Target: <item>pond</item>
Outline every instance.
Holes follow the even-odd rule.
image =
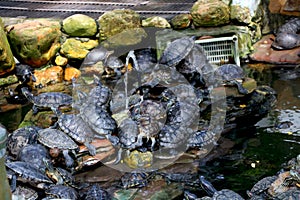
[[[227,133],[219,140],[220,146],[212,153],[201,160],[198,169],[199,173],[205,176],[218,189],[226,188],[231,189],[246,197],[246,190],[250,190],[257,181],[264,177],[276,174],[283,167],[282,164],[297,156],[300,151],[300,123],[297,122],[300,120],[300,70],[294,68],[282,66],[258,65],[260,67],[244,64],[243,68],[247,71],[248,76],[256,80],[258,85],[268,85],[276,90],[278,101],[276,107],[262,120],[254,126],[247,126],[240,124],[234,129]],[[1,114],[0,119],[0,123],[7,127],[9,131],[15,130],[24,116],[31,107],[29,105]],[[288,122],[294,125],[286,128],[276,130],[272,129],[282,122]]]

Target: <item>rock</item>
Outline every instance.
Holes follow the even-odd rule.
[[[218,26],[222,25],[227,24],[230,22],[230,15],[229,6],[225,3],[221,1],[217,0],[212,0],[208,1],[202,0],[198,0],[192,7],[190,12],[193,20],[193,24],[196,26]]]
[[[124,158],[124,162],[131,168],[135,169],[136,168],[144,168],[151,167],[153,161],[153,157],[152,153],[148,151],[146,152],[140,152],[136,150],[135,150],[131,152],[130,153],[130,154]]]
[[[87,40],[87,41],[74,38],[68,38],[62,45],[60,51],[60,53],[67,57],[69,59],[74,59],[83,60],[89,52],[89,51],[99,45],[97,40]]]
[[[174,30],[175,29],[184,29],[189,27],[191,23],[191,20],[192,18],[190,14],[181,14],[174,16],[171,20],[171,22],[170,22]]]
[[[50,84],[53,84],[62,82],[63,78],[63,71],[62,67],[58,66],[53,66],[51,67],[46,68],[39,70],[34,70],[34,75],[36,79],[36,82],[33,82],[33,83],[36,88],[43,87],[44,87]]]
[[[238,21],[237,22],[249,24],[251,21],[250,11],[248,7],[242,7],[239,5],[231,5],[230,10],[231,16],[230,14],[230,19],[234,21]]]
[[[13,70],[15,66],[15,63],[13,55],[11,50],[5,33],[3,27],[2,20],[0,17],[0,53],[1,51],[0,58],[0,76],[4,74]]]
[[[68,59],[59,55],[59,57],[58,55],[55,59],[55,64],[59,66],[63,66],[67,65],[68,61]]]
[[[232,1],[230,5],[230,15],[231,20],[238,21],[236,22],[242,23],[249,24],[254,16],[257,14],[260,8],[259,7],[260,3],[261,5],[261,0],[248,1],[240,0],[232,0]]]
[[[117,10],[109,11],[105,13],[99,17],[98,22],[100,25],[100,31],[99,29],[100,35],[100,41],[106,40],[107,38],[112,36],[125,30],[134,28],[138,28],[141,26],[139,14],[134,11],[129,9],[125,9],[121,10]]]
[[[270,34],[265,36],[259,41],[253,45],[254,49],[254,51],[250,54],[250,58],[254,61],[271,63],[276,64],[300,64],[300,57],[298,56],[300,53],[300,47],[294,49],[288,50],[275,50],[271,48],[271,45],[275,38],[273,34]]]
[[[79,77],[81,73],[80,70],[76,69],[78,68],[71,67],[67,67],[64,72],[64,80],[68,81],[72,81],[73,78],[77,78]]]
[[[290,1],[284,0],[271,0],[269,1],[269,5],[268,7],[270,12],[274,14],[277,14],[297,16],[299,17],[300,15],[300,10],[299,1],[295,0],[297,1],[288,0]]]
[[[7,26],[7,30],[10,30],[7,35],[13,52],[16,58],[22,63],[28,64],[33,67],[41,67],[47,63],[53,58],[60,47],[60,43],[59,41],[61,34],[60,27],[60,23],[57,21],[51,21],[43,19],[38,19],[36,20],[28,21],[21,23]]]
[[[75,14],[69,17],[68,17],[62,21],[62,30],[67,34],[70,36],[75,37],[88,37],[96,35],[97,31],[97,25],[96,21],[92,18],[86,15],[80,14]]]
[[[6,77],[0,78],[0,88],[1,86],[10,85],[18,82],[18,79],[16,75],[11,75]]]
[[[31,109],[25,116],[23,120],[20,124],[19,127],[33,126],[37,126],[43,128],[47,128],[55,123],[56,119],[57,119],[55,113],[54,115],[53,111],[40,111],[35,115],[34,116]]]
[[[168,21],[164,18],[159,16],[153,16],[148,18],[147,18],[143,20],[142,21],[142,26],[145,27],[149,27],[166,28],[171,28],[171,26]]]
[[[147,34],[143,28],[134,28],[132,29],[127,29],[123,31],[108,38],[107,39],[107,40],[102,42],[101,44],[106,48],[114,48],[124,46],[134,45],[139,43],[142,42],[143,38],[147,38]]]

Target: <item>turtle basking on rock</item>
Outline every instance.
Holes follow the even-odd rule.
[[[60,92],[50,92],[42,93],[36,96],[35,96],[31,93],[27,87],[23,87],[21,90],[24,95],[29,101],[33,103],[33,108],[32,106],[33,114],[35,114],[38,112],[38,108],[41,107],[46,107],[51,108],[51,109],[56,115],[60,115],[61,113],[61,111],[59,109],[60,106],[67,105],[71,105],[73,101],[73,99],[70,95]]]

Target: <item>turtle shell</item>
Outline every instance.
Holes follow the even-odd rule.
[[[195,44],[194,39],[193,37],[181,37],[183,38],[176,39],[170,43],[168,44],[161,57],[159,61],[160,64],[163,64],[169,66],[175,66],[189,54],[193,48]]]
[[[34,104],[38,106],[45,107],[57,107],[63,105],[69,105],[71,104],[73,100],[71,96],[67,94],[60,92],[45,92],[47,93],[42,93],[35,97],[34,100]]]
[[[267,190],[271,185],[277,178],[277,176],[269,176],[267,177],[266,177],[262,179],[255,184],[254,185],[250,191],[252,193],[256,195],[258,195]]]
[[[118,69],[124,66],[124,64],[118,57],[111,55],[107,58],[107,59],[105,63],[106,66],[113,69]]]
[[[32,164],[41,169],[44,171],[46,167],[43,160],[46,159],[46,160],[50,160],[50,155],[48,151],[43,145],[39,144],[32,144],[26,146],[21,150],[19,156],[18,154],[18,159],[21,161],[27,162]]]
[[[100,61],[104,61],[109,55],[111,52],[107,50],[107,49],[100,45],[99,46],[90,51],[85,58],[82,64],[82,66],[86,66],[93,65]]]
[[[50,148],[67,149],[71,150],[78,149],[78,146],[68,135],[61,131],[56,129],[46,128],[47,129],[43,129],[38,132],[38,141],[44,145]]]
[[[54,185],[45,191],[46,195],[50,196],[51,197],[62,199],[70,199],[74,200],[79,199],[79,195],[77,191],[74,188],[62,185]]]
[[[143,187],[147,185],[148,183],[149,174],[145,172],[138,172],[132,171],[134,172],[128,172],[124,174],[121,178],[121,180],[123,187],[127,189],[128,188],[139,187]]]
[[[43,183],[53,183],[45,174],[41,172],[41,170],[30,163],[20,161],[16,161],[14,162],[10,162],[6,163],[6,167],[13,171],[14,172],[19,176],[21,177],[24,182]]]
[[[222,189],[222,190],[215,192],[212,198],[212,199],[217,200],[229,200],[227,199],[234,200],[244,200],[244,198],[240,196],[240,195],[233,191],[228,189]]]
[[[87,200],[107,200],[111,199],[111,198],[108,193],[108,192],[103,189],[97,184],[94,184],[91,186],[85,191],[81,194],[82,196],[81,200],[82,199]]]
[[[7,142],[7,149],[10,154],[15,158],[16,158],[23,147],[29,144],[33,144],[37,143],[37,138],[39,127],[31,126],[27,126],[29,127],[24,127],[17,129],[11,133],[8,137]]]
[[[215,76],[216,78],[220,78],[221,80],[228,81],[237,79],[241,79],[245,78],[245,74],[242,68],[239,66],[235,64],[224,64],[217,68],[217,70],[215,72]]]
[[[81,120],[83,119],[77,115],[73,114],[63,114],[59,117],[58,122],[58,123],[61,129],[77,142],[82,144],[86,142],[91,142],[94,136],[94,133],[90,128],[85,121]]]

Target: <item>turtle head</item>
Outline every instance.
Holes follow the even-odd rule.
[[[29,101],[33,103],[34,101],[34,97],[32,93],[31,93],[27,87],[22,87],[21,89],[22,93]]]

